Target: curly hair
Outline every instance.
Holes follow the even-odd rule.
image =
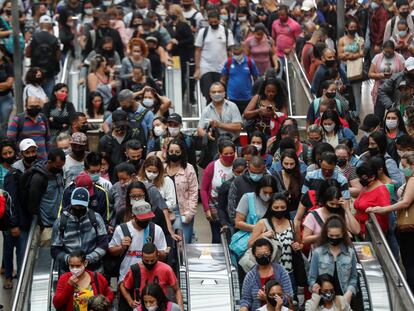
[[[147,57],[148,53],[148,48],[146,43],[143,39],[137,38],[133,38],[133,39],[129,41],[128,48],[130,52],[131,52],[134,46],[139,46],[141,50],[141,53],[143,57]]]

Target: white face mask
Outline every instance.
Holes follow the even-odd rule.
[[[159,173],[155,173],[147,171],[145,171],[146,175],[148,180],[152,181],[156,179],[158,177]]]
[[[147,108],[152,108],[154,105],[154,100],[150,98],[144,98],[142,102],[142,105]]]
[[[253,145],[258,151],[260,153],[262,149],[262,145],[260,144],[253,144]]]
[[[238,55],[233,55],[233,59],[237,62],[239,63],[243,62],[244,58],[244,55],[242,54]]]
[[[164,128],[161,126],[156,126],[155,128],[154,126],[154,130],[153,128],[155,136],[159,137],[160,136],[164,134]]]
[[[405,152],[400,150],[397,150],[397,153],[400,158],[402,158],[405,154]]]
[[[158,309],[158,305],[153,305],[155,306],[146,306],[147,310],[150,311],[156,311]]]
[[[333,132],[335,128],[335,124],[331,124],[333,125],[323,125],[324,129],[329,133]]]
[[[112,3],[112,1],[103,1],[102,4],[107,7],[111,5]]]
[[[220,92],[216,92],[212,94],[211,93],[211,98],[213,102],[221,102],[224,98],[224,94]]]
[[[241,22],[243,22],[247,21],[247,17],[246,16],[242,16],[237,19]]]
[[[171,136],[175,137],[178,136],[179,132],[180,134],[180,129],[179,127],[177,128],[168,127],[168,130]]]
[[[71,268],[69,269],[71,273],[77,277],[78,277],[84,272],[85,268],[86,267],[82,267],[80,268]]]
[[[85,14],[88,15],[92,15],[93,13],[93,9],[91,8],[88,8],[84,9]]]
[[[262,201],[267,202],[269,202],[271,198],[271,195],[267,194],[264,194],[261,190],[259,195]]]
[[[398,120],[386,120],[386,126],[387,128],[392,130],[397,128],[398,126]]]

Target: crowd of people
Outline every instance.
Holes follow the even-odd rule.
[[[338,35],[336,1],[213,0],[197,3],[192,1],[105,0],[19,1],[20,48],[31,64],[24,76],[24,112],[15,114],[13,92],[13,61],[12,0],[4,0],[0,10],[0,228],[3,233],[2,271],[5,289],[12,289],[14,273],[20,274],[31,223],[36,220],[41,229],[40,245],[49,248],[60,277],[52,302],[58,310],[108,310],[115,304],[118,310],[171,311],[184,310],[185,304],[177,276],[175,252],[179,243],[190,244],[197,240],[196,214],[203,213],[210,227],[212,243],[220,243],[224,232],[228,242],[232,262],[238,269],[241,288],[240,311],[331,310],[360,310],[356,253],[351,242],[365,240],[370,213],[376,218],[397,261],[402,262],[409,287],[414,290],[414,254],[410,244],[414,236],[414,2],[406,0],[345,0],[345,35]],[[174,111],[174,104],[165,94],[165,70],[175,57],[179,59],[182,91],[188,99],[187,108],[196,103],[195,81],[199,80],[201,92],[207,103],[200,116],[194,136],[183,133],[183,117]],[[308,105],[305,133],[289,110],[285,71],[286,59],[295,52],[311,87],[314,98]],[[65,83],[55,83],[64,57],[70,54],[77,57],[79,48],[84,78],[78,82],[87,88],[86,102],[75,105],[68,100],[71,91]],[[361,116],[363,81],[372,88],[372,113]],[[87,131],[96,129],[90,119],[101,120],[99,144],[92,151]],[[301,305],[298,298],[298,287],[304,288],[305,302]],[[117,279],[116,288],[110,287],[112,277]],[[247,133],[247,142],[243,140],[242,132]]]

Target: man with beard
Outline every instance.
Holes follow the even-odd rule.
[[[133,139],[134,140],[129,140],[126,144],[126,151],[125,151],[127,159],[127,162],[131,164],[135,167],[135,174],[138,175],[138,173],[144,161],[145,157],[143,157],[144,152],[144,148],[140,141]]]
[[[63,168],[65,182],[66,188],[84,169],[84,159],[86,154],[87,144],[87,137],[84,133],[78,132],[73,134],[72,133],[71,149],[71,153],[66,156],[66,162]]]
[[[70,122],[71,122],[71,125],[68,131],[68,134],[71,135],[77,132],[80,132],[86,134],[89,129],[88,122],[86,115],[82,112],[76,112],[72,118]]]

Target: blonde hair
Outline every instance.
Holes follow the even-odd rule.
[[[178,5],[176,4],[172,4],[174,5],[170,5],[170,11],[172,11],[177,14],[178,18],[176,19],[181,22],[185,22],[186,21],[184,17],[182,8]]]

